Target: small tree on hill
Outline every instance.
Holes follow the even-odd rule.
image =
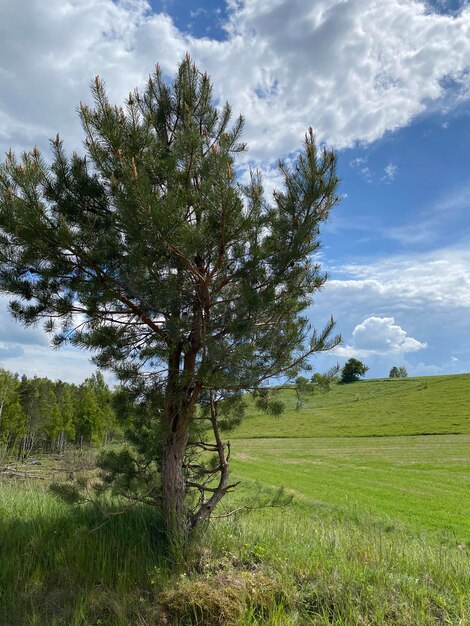
[[[341,383],[349,383],[357,381],[361,377],[363,377],[369,368],[364,364],[360,361],[354,358],[350,358],[343,367],[341,371]]]
[[[328,393],[331,388],[331,384],[333,380],[336,380],[336,375],[340,366],[336,366],[328,372],[324,374],[317,372],[312,376],[311,381],[315,390],[321,393]]]
[[[259,174],[253,171],[247,185],[237,182],[234,157],[246,148],[240,141],[243,124],[241,116],[230,127],[231,111],[228,104],[218,109],[213,105],[211,82],[186,57],[172,86],[166,84],[158,67],[143,93],[132,92],[123,108],[111,105],[99,77],[93,85],[95,108],[80,106],[87,156],[66,156],[59,137],[52,142],[54,162],[48,167],[36,148],[18,159],[10,152],[0,170],[0,289],[19,298],[11,303],[12,315],[27,325],[43,320],[57,347],[67,342],[94,351],[96,365],[112,369],[143,406],[134,426],[135,456],[128,451],[115,458],[109,457],[108,469],[128,487],[147,482],[134,498],[162,506],[168,532],[178,545],[185,544],[188,532],[207,519],[231,485],[228,478],[229,446],[222,441],[219,426],[221,417],[230,425],[243,413],[242,393],[254,391],[260,408],[276,413],[283,409],[278,401],[271,401],[264,387],[271,378],[296,376],[311,354],[335,347],[339,339],[332,336],[333,320],[320,333],[312,330],[303,312],[327,278],[311,258],[319,246],[319,227],[337,200],[334,152],[317,150],[311,128],[306,136],[303,151],[292,165],[279,163],[283,186],[267,201]],[[202,451],[211,455],[207,463],[197,454]],[[203,424],[213,433],[205,439]]]
[[[403,378],[408,376],[408,373],[406,367],[402,366],[398,367],[394,366],[395,367],[392,367],[389,374],[389,378]]]

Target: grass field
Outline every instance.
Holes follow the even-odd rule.
[[[286,390],[278,392],[287,409],[278,419],[261,414],[249,404],[246,419],[231,435],[235,457],[234,469],[239,477],[274,486],[283,485],[302,499],[356,508],[389,518],[393,523],[403,522],[419,530],[425,529],[439,532],[443,536],[470,543],[470,374],[451,376],[373,380],[344,385],[334,384],[330,393],[307,396],[303,408],[296,410],[296,393]]]
[[[264,485],[276,486],[283,485],[302,501],[333,504],[344,508],[369,512],[387,519],[393,524],[398,522],[409,525],[417,530],[437,531],[448,540],[470,545],[470,435],[437,435],[439,436],[285,439],[239,440],[233,442],[234,472],[241,479],[258,481]]]
[[[259,413],[249,403],[245,421],[231,434],[231,438],[279,438],[383,436],[429,434],[470,434],[470,374],[451,376],[373,380],[344,385],[334,383],[329,394],[318,394],[305,397],[305,403],[302,409],[296,411],[296,397],[293,391],[281,391],[278,396],[285,403],[286,411],[277,419]]]
[[[288,409],[280,419],[255,414],[251,406],[246,420],[232,435],[233,477],[243,482],[219,513],[246,503],[266,504],[280,484],[294,495],[294,502],[286,508],[266,508],[213,521],[205,534],[196,538],[184,569],[170,571],[156,513],[142,507],[109,517],[87,506],[76,509],[57,501],[47,490],[47,463],[34,470],[46,480],[12,480],[0,482],[0,626],[190,626],[310,626],[470,626],[470,375],[458,376],[386,381],[371,381],[334,386],[329,396],[312,396],[300,412],[295,411],[294,392],[282,392]],[[104,507],[114,514],[120,503],[108,502]]]

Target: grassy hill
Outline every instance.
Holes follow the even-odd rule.
[[[330,393],[310,396],[301,410],[296,410],[295,391],[286,390],[278,392],[287,407],[279,419],[262,414],[250,403],[245,421],[231,434],[235,474],[244,481],[256,481],[274,487],[283,485],[303,501],[365,511],[418,530],[436,531],[456,542],[470,542],[470,374],[450,376],[360,381],[352,384],[334,384]]]
[[[278,418],[259,413],[253,405],[249,403],[245,421],[229,435],[233,439],[292,437],[341,437],[446,434],[470,434],[470,374],[398,379],[376,379],[347,384],[334,384],[329,394],[305,396],[306,402],[300,410],[296,410],[296,396],[294,391],[286,390],[278,392],[286,407],[284,413]]]

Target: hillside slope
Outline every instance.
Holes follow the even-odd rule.
[[[296,396],[294,391],[286,390],[277,392],[287,408],[279,418],[259,413],[249,400],[245,421],[230,434],[230,439],[276,437],[338,437],[440,434],[470,434],[470,374],[397,379],[376,379],[347,384],[333,384],[330,393],[306,396],[304,406],[296,411]]]

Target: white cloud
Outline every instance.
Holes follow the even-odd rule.
[[[374,356],[403,355],[407,353],[414,352],[426,348],[427,344],[407,335],[406,331],[401,328],[395,321],[394,317],[380,317],[372,316],[367,318],[361,323],[355,326],[352,335],[352,340],[351,344],[338,347],[335,352],[339,356],[348,357],[353,356],[363,358]]]
[[[334,268],[333,272],[345,277],[330,280],[325,288],[333,299],[345,298],[347,293],[353,298],[379,299],[388,304],[393,299],[401,308],[420,307],[428,307],[457,310],[470,309],[470,249],[467,244],[421,254],[407,255],[399,255],[364,264],[349,264]]]
[[[0,28],[0,77],[8,87],[0,93],[0,139],[3,147],[29,147],[35,143],[44,147],[46,139],[60,130],[70,147],[79,147],[81,134],[74,109],[81,99],[89,100],[88,82],[98,73],[107,81],[111,99],[120,102],[135,85],[141,85],[157,61],[171,74],[187,49],[198,63],[213,76],[217,97],[231,101],[235,113],[242,112],[247,118],[246,136],[252,158],[271,160],[298,148],[306,129],[312,124],[321,139],[338,147],[373,141],[387,132],[408,124],[412,118],[446,95],[446,84],[459,85],[461,99],[470,97],[467,71],[470,65],[470,7],[463,8],[456,16],[430,12],[424,2],[403,0],[349,0],[289,0],[237,2],[230,0],[225,42],[182,34],[167,14],[152,14],[144,0],[49,0],[17,0],[3,6]]]
[[[79,384],[98,369],[90,362],[90,354],[67,348],[56,351],[50,347],[28,346],[22,345],[21,351],[13,352],[9,345],[10,352],[4,353],[0,345],[0,367],[29,377],[42,376],[55,380],[62,380]],[[108,372],[102,372],[108,384],[115,384],[115,378]]]
[[[217,80],[216,84],[232,102],[247,114],[250,132],[254,137],[253,148],[256,153],[281,153],[295,148],[299,135],[312,123],[322,138],[339,147],[350,145],[356,141],[370,142],[386,132],[407,124],[411,118],[426,108],[427,102],[439,99],[444,93],[443,78],[452,76],[464,81],[463,74],[469,63],[470,55],[469,25],[470,9],[464,9],[455,17],[430,12],[424,3],[399,0],[354,0],[346,3],[340,0],[319,0],[306,4],[305,0],[256,1],[235,4],[229,27],[230,40],[222,46],[223,66],[217,58],[208,59],[210,71]],[[274,95],[267,99],[255,96],[258,84],[277,85]],[[212,45],[194,41],[193,50],[204,62]],[[223,80],[227,62],[231,67],[230,80]],[[236,56],[237,64],[231,62]]]
[[[350,167],[352,168],[356,168],[367,163],[367,157],[357,157],[349,162]]]
[[[168,15],[149,16],[147,3],[143,0],[130,0],[115,3],[110,0],[50,0],[46,3],[39,0],[18,0],[2,6],[2,19],[0,23],[0,77],[4,86],[0,96],[0,137],[2,152],[9,148],[30,149],[35,143],[45,149],[49,138],[60,132],[69,148],[80,148],[82,135],[75,109],[81,100],[90,101],[89,82],[98,74],[106,81],[111,100],[121,102],[137,84],[142,84],[158,60],[167,71],[172,71],[186,49],[181,37]]]
[[[374,175],[372,171],[369,166],[365,166],[359,170],[359,172],[364,181],[368,183],[371,183]]]

